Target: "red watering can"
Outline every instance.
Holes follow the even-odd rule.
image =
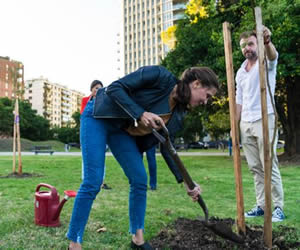
[[[60,226],[59,216],[62,209],[66,201],[71,197],[76,197],[76,191],[68,190],[64,191],[65,195],[63,200],[59,201],[59,195],[54,187],[48,184],[41,183],[36,187],[35,196],[35,224],[37,225],[49,227],[56,227]],[[45,187],[50,189],[50,191],[40,191],[40,187]]]

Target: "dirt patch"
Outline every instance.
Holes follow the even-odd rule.
[[[0,178],[28,178],[41,177],[44,175],[33,173],[23,173],[20,175],[17,173],[11,173],[5,176],[0,176]]]
[[[239,244],[226,240],[216,235],[209,229],[205,225],[203,221],[199,220],[194,220],[183,218],[178,218],[174,223],[166,228],[161,230],[158,235],[150,240],[150,244],[157,250],[169,249],[176,250],[191,250],[206,249],[210,250],[231,249],[246,249],[265,250],[263,238],[263,226],[246,226],[246,236],[244,236],[245,243]],[[300,249],[300,242],[295,242],[297,238],[296,229],[281,226],[279,232],[273,231],[273,249],[287,250],[288,249]],[[221,221],[230,227],[234,224],[234,220],[230,218],[226,219],[211,218],[210,220]],[[293,243],[285,241],[287,237],[290,239],[295,239]]]

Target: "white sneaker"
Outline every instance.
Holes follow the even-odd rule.
[[[284,220],[285,218],[285,216],[281,208],[279,207],[275,207],[275,208],[272,214],[272,222],[280,222]]]

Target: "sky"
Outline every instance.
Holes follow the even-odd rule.
[[[36,78],[43,76],[53,83],[64,85],[71,89],[77,90],[88,95],[90,83],[95,79],[101,80],[105,86],[122,75],[122,71],[118,70],[118,66],[122,68],[121,62],[116,61],[119,57],[122,62],[122,52],[118,55],[117,50],[122,50],[121,45],[116,44],[119,40],[122,45],[121,6],[121,0],[111,0],[107,1],[99,0],[0,0],[0,21],[1,25],[0,50],[0,56],[7,56],[11,59],[24,63],[24,76],[25,80]]]

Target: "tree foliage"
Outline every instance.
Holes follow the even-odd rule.
[[[6,98],[0,98],[0,134],[3,134],[7,136],[12,135],[13,131],[13,125],[14,119],[12,103],[10,99]]]
[[[74,143],[79,143],[79,129],[75,127],[63,127],[59,128],[57,127],[52,129],[54,135],[54,139],[56,139],[66,144],[76,142]]]
[[[50,130],[50,124],[48,120],[41,116],[37,114],[36,110],[31,109],[31,104],[27,101],[20,101],[19,107],[20,119],[20,132],[22,137],[25,138],[35,141],[36,140],[47,140],[51,138],[52,134]]]
[[[75,127],[78,128],[79,131],[80,125],[80,116],[81,116],[80,112],[76,111],[78,112],[74,112],[72,115],[72,118],[75,122]]]
[[[50,125],[48,120],[41,116],[37,115],[37,112],[31,108],[30,102],[20,100],[19,103],[20,128],[20,133],[22,138],[26,138],[32,140],[46,140],[51,138],[52,136],[50,129]],[[0,121],[1,119],[0,128],[0,132],[6,135],[11,136],[13,132],[13,127],[14,117],[13,113],[14,107],[14,101],[7,98],[0,98]]]
[[[222,87],[218,97],[212,106],[207,107],[207,113],[201,114],[202,119],[192,119],[193,113],[189,114],[186,119],[189,120],[190,126],[200,127],[198,123],[204,122],[205,127],[210,133],[214,134],[218,127],[221,117],[225,119],[225,114],[229,114],[228,109],[225,60],[222,26],[223,21],[231,23],[232,44],[234,67],[234,71],[236,72],[244,59],[239,48],[239,34],[246,30],[251,30],[255,29],[254,7],[259,5],[262,9],[263,22],[272,32],[272,41],[275,45],[279,53],[279,59],[277,72],[276,105],[279,115],[281,123],[285,133],[287,143],[286,150],[288,154],[300,153],[300,112],[298,107],[300,106],[300,86],[298,81],[300,72],[299,59],[299,44],[300,2],[297,0],[265,0],[257,1],[242,0],[238,1],[234,0],[221,0],[217,1],[211,0],[201,1],[193,1],[194,3],[201,2],[204,6],[208,16],[204,18],[194,13],[178,24],[175,35],[177,40],[176,47],[167,55],[162,64],[178,76],[187,68],[193,66],[209,66],[217,73]],[[197,22],[190,22],[195,19],[195,14],[197,17]],[[223,126],[225,132],[228,129]]]
[[[74,112],[72,115],[72,117],[75,122],[75,126],[70,126],[58,128],[58,127],[52,129],[52,131],[54,135],[54,139],[60,140],[66,144],[69,143],[79,143],[80,124],[80,112]]]

